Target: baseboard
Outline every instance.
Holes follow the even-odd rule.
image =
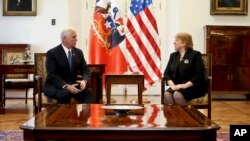
[[[247,100],[247,99],[246,95],[242,94],[212,94],[212,99],[215,100]]]

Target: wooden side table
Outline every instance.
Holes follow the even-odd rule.
[[[5,110],[5,79],[4,75],[7,74],[34,74],[34,65],[1,65],[0,63],[0,89],[1,87],[0,92],[0,114],[4,114]]]
[[[106,92],[107,104],[110,104],[111,94],[111,85],[114,84],[137,84],[138,86],[138,104],[142,104],[142,95],[144,87],[144,75],[122,74],[121,75],[117,74],[106,74],[105,76],[105,80]]]

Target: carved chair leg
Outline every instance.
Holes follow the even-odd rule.
[[[26,92],[25,95],[25,104],[27,104],[28,92],[28,88],[26,88],[25,91]]]
[[[5,108],[6,98],[6,91],[4,87],[3,100],[3,105]]]

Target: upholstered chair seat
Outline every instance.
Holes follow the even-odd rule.
[[[43,105],[56,104],[57,102],[57,100],[53,98],[49,98],[45,95],[44,94],[42,91],[41,96],[41,104]],[[75,103],[81,103],[79,101],[74,98],[72,98],[70,103],[74,104]],[[35,96],[36,101],[40,100],[39,99],[39,95],[37,93]],[[37,101],[36,106],[38,107],[39,106]]]
[[[207,92],[204,96],[197,98],[193,99],[189,101],[188,102],[189,105],[197,105],[208,104],[208,94]]]

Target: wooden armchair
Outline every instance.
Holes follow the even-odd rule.
[[[41,111],[43,107],[45,107],[52,104],[56,104],[58,102],[54,99],[52,99],[45,96],[43,92],[45,82],[46,74],[47,76],[46,69],[46,65],[45,67],[46,59],[46,53],[36,53],[34,54],[35,66],[35,86],[33,99],[34,103],[34,107],[35,113],[37,113]],[[93,90],[94,94],[94,103],[102,103],[102,92],[103,94],[102,87],[102,77],[105,69],[105,65],[103,64],[97,64],[99,65],[92,64],[88,64],[88,66],[91,72],[91,76],[90,85]],[[77,101],[74,101],[72,98],[71,103],[77,103]]]
[[[34,65],[1,65],[0,68],[0,82],[1,80],[0,85],[1,89],[0,94],[0,108],[5,106],[5,102],[6,96],[5,92],[6,82],[5,80],[6,74],[13,74],[30,75],[30,74],[33,75],[34,73]],[[16,87],[15,87],[16,89],[18,85],[18,88],[23,88],[23,86],[29,86],[29,88],[34,88],[34,84],[32,83],[23,84],[21,84],[25,82],[24,81],[21,83],[15,83]],[[14,84],[12,83],[11,83],[12,85]]]
[[[198,109],[207,109],[207,115],[210,120],[211,118],[211,101],[212,103],[211,96],[211,88],[212,82],[211,84],[212,76],[212,67],[211,62],[212,64],[212,58],[210,54],[202,54],[202,58],[204,62],[205,68],[205,73],[208,80],[208,91],[205,95],[205,96],[188,101],[188,104],[193,106],[194,107]],[[161,103],[164,104],[164,95],[166,83],[164,79],[162,79],[161,84]]]

